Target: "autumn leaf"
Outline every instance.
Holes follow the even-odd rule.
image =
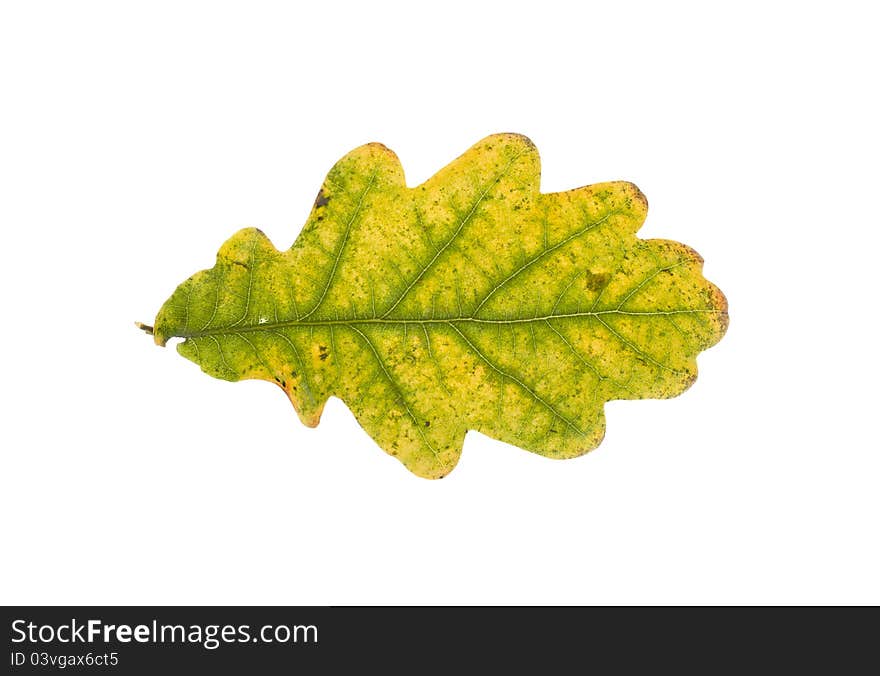
[[[347,154],[329,172],[300,236],[289,250],[278,251],[259,229],[240,230],[220,248],[215,266],[184,281],[159,311],[152,331],[159,346],[179,336],[178,351],[213,377],[234,381],[253,377],[274,382],[285,391],[305,425],[316,426],[329,396],[343,399],[371,438],[418,476],[444,477],[456,464],[469,429],[551,458],[572,458],[597,447],[604,435],[603,402],[615,399],[666,398],[682,393],[696,379],[696,355],[720,340],[728,324],[725,296],[701,276],[702,260],[691,248],[668,240],[641,240],[635,236],[647,213],[646,197],[630,182],[610,182],[547,195],[539,192],[539,158],[535,146],[523,135],[501,134],[486,138],[421,185],[408,189],[398,157],[380,143],[367,144]]]

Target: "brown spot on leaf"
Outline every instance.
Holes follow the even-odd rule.
[[[315,208],[325,207],[329,202],[329,198],[324,192],[322,187],[318,193],[315,200],[314,205]]]
[[[585,283],[587,288],[591,291],[597,292],[604,288],[607,285],[610,274],[606,273],[594,273],[588,270],[585,276]]]

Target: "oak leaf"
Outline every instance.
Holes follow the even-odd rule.
[[[468,429],[552,458],[572,458],[597,447],[604,435],[603,403],[615,399],[664,398],[680,395],[696,379],[696,354],[718,342],[727,328],[727,303],[720,290],[702,277],[702,259],[689,247],[667,240],[643,240],[634,236],[648,211],[644,195],[630,182],[609,182],[546,195],[539,192],[539,158],[535,146],[524,136],[499,133],[481,141],[421,185],[408,189],[398,157],[376,142],[351,151],[329,171],[302,232],[289,250],[278,251],[259,229],[241,229],[220,248],[215,266],[185,280],[159,311],[152,331],[158,345],[179,336],[178,351],[212,376],[231,381],[257,377],[281,386],[306,425],[316,427],[330,395],[343,399],[370,437],[414,473],[425,478],[442,478],[457,464]]]

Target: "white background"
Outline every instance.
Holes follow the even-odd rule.
[[[875,246],[878,231],[877,22],[865,3],[652,3],[540,3],[184,3],[6,2],[0,11],[0,161],[2,420],[0,603],[506,604],[697,603],[880,603]],[[642,236],[682,240],[705,256],[705,273],[729,298],[732,324],[722,343],[699,357],[700,379],[675,400],[610,403],[606,441],[595,452],[576,460],[550,461],[471,432],[457,470],[440,482],[417,479],[377,447],[338,400],[331,401],[317,430],[303,428],[281,391],[266,382],[221,383],[133,328],[135,319],[149,323],[178,282],[212,264],[217,247],[241,226],[258,225],[280,249],[293,243],[326,171],[343,153],[367,141],[381,141],[399,153],[410,185],[419,183],[485,135],[512,130],[532,137],[542,154],[545,192],[613,179],[633,180],[652,204]]]

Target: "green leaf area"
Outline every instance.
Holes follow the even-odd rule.
[[[572,458],[597,447],[604,435],[603,402],[615,399],[668,398],[682,392],[696,380],[696,355],[722,338],[728,323],[725,297],[701,275],[702,259],[689,247],[667,240],[641,240],[635,234],[647,214],[646,197],[630,182],[609,182],[546,195],[539,192],[540,159],[534,145],[522,135],[500,134],[485,138],[421,185],[407,188],[399,158],[382,144],[367,144],[346,155],[329,171],[302,232],[289,250],[279,252],[259,229],[240,230],[220,248],[215,266],[185,280],[159,311],[153,332],[158,345],[179,336],[178,352],[212,376],[231,381],[258,377],[282,387],[306,425],[317,426],[328,396],[340,397],[377,444],[419,476],[436,479],[449,473],[458,460],[469,429],[551,458]]]

